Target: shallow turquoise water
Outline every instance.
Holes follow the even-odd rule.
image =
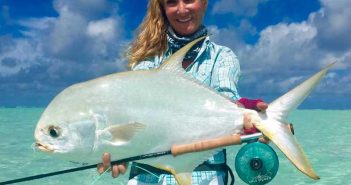
[[[277,175],[270,184],[274,184],[278,185],[285,184],[321,184],[325,185],[334,184],[351,184],[350,176],[351,172],[351,110],[297,110],[290,115],[289,119],[294,125],[297,139],[304,149],[317,174],[322,178],[318,181],[311,180],[294,168],[291,164],[276,147],[273,146],[279,157],[280,167]],[[33,150],[31,145],[34,141],[33,136],[33,131],[43,109],[39,108],[0,108],[0,182],[6,180],[56,171],[70,168],[78,166],[69,162],[59,160],[47,155]],[[81,184],[90,185],[98,175],[94,169],[37,180],[21,183],[30,185],[45,184],[51,184],[56,185],[65,184]],[[126,177],[119,178],[116,180],[111,179],[109,175],[105,175],[95,184],[99,185],[106,184],[126,184]],[[234,167],[234,159],[239,146],[229,148],[228,157],[230,166]],[[236,175],[236,184],[244,184]]]

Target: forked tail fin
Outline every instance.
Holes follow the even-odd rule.
[[[328,70],[335,62],[334,62],[305,81],[293,89],[269,104],[268,108],[266,112],[266,118],[260,123],[255,124],[257,128],[275,144],[300,171],[315,180],[319,179],[318,175],[314,171],[302,149],[294,136],[291,132],[286,123],[286,119],[289,113],[299,106],[303,101],[318,84],[324,76]]]

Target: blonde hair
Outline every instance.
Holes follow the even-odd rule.
[[[139,26],[136,39],[132,42],[131,46],[127,51],[128,66],[131,67],[135,66],[139,62],[146,58],[155,56],[163,54],[167,48],[167,38],[166,34],[167,26],[167,20],[163,6],[164,0],[149,0],[148,6],[147,13],[141,25]]]

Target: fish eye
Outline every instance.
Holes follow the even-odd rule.
[[[48,129],[48,132],[51,137],[55,138],[59,137],[60,133],[59,128],[58,128],[54,126],[50,126]]]

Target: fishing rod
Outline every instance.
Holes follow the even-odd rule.
[[[176,145],[172,146],[170,150],[166,151],[152,153],[135,156],[122,159],[111,162],[111,166],[114,165],[119,164],[145,159],[158,157],[168,155],[172,155],[175,157],[179,155],[188,153],[197,152],[233,145],[237,145],[257,139],[262,136],[262,132],[249,135],[234,135],[221,137],[213,139],[205,140],[193,143],[180,145]],[[48,173],[31,176],[0,182],[0,185],[12,184],[21,182],[34,180],[62,174],[70,173],[89,169],[96,168],[98,164],[92,164],[94,165],[89,165],[65,170]]]

